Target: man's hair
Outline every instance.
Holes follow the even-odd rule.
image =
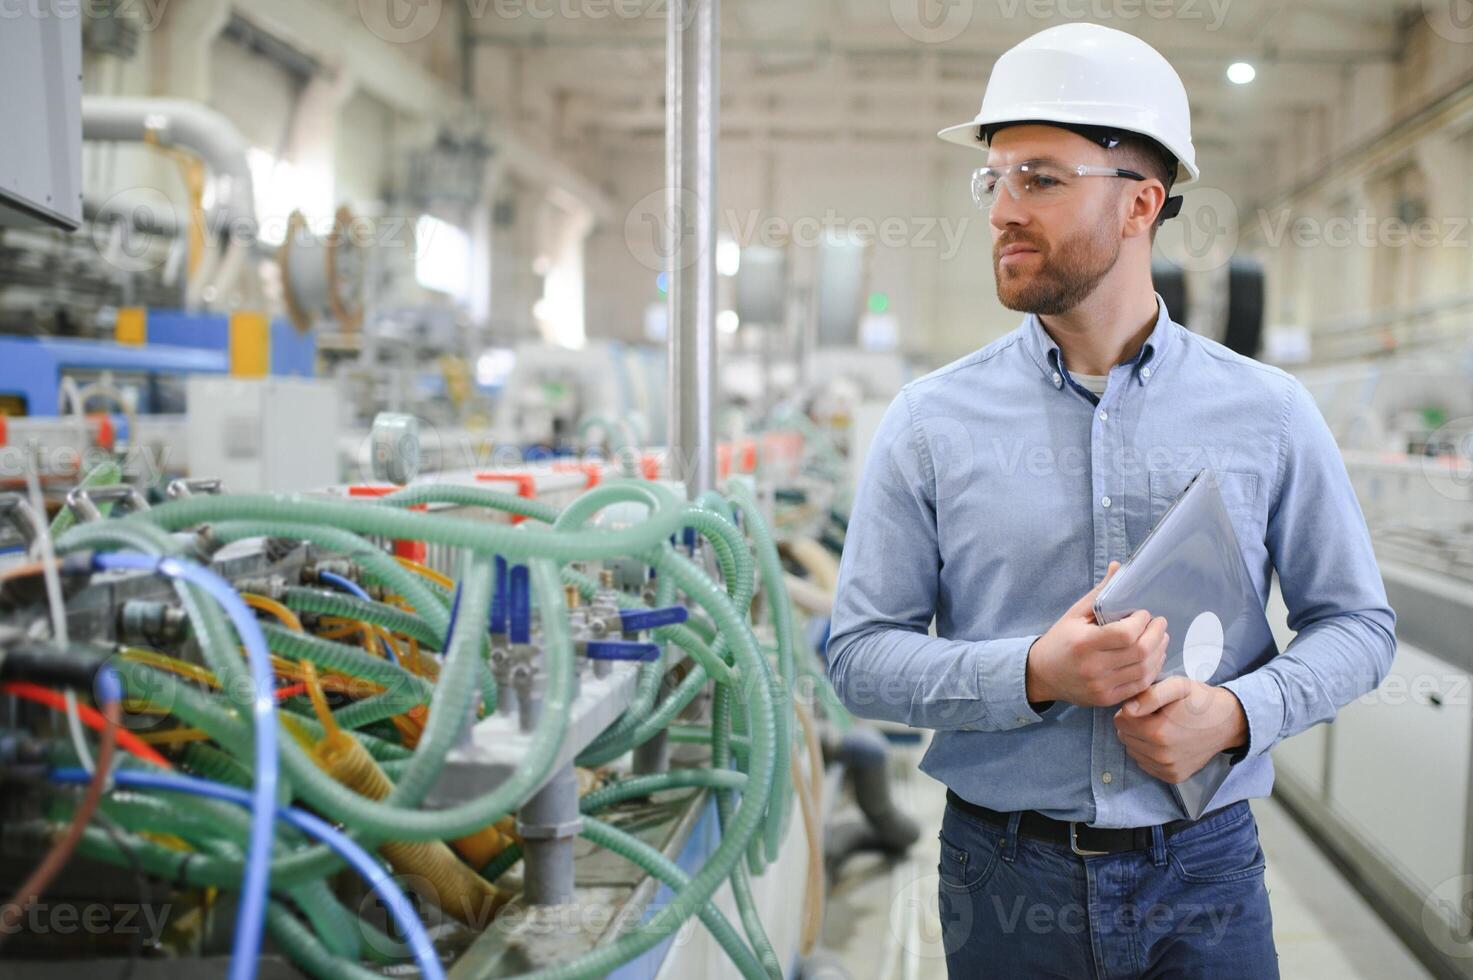
[[[1122,134],[1119,143],[1107,151],[1115,165],[1124,169],[1129,169],[1161,181],[1169,198],[1178,167],[1176,159],[1155,140],[1135,134]],[[1161,223],[1159,219],[1151,226],[1150,236],[1153,242]]]

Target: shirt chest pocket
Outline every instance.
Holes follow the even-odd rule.
[[[1259,474],[1243,471],[1215,471],[1221,495],[1240,545],[1251,567],[1265,547],[1266,527],[1266,511],[1260,498]],[[1199,470],[1153,470],[1149,472],[1150,519],[1153,527]]]

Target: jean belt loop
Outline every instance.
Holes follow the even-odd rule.
[[[1156,825],[1151,828],[1152,842],[1151,850],[1153,864],[1158,867],[1166,865],[1166,836],[1163,826]]]
[[[1001,858],[1011,864],[1016,855],[1022,811],[1014,811],[1009,814],[1002,845]]]

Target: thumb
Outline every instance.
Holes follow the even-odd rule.
[[[1105,585],[1109,582],[1120,566],[1120,561],[1111,561],[1103,578],[1077,601],[1070,612],[1089,618],[1093,622],[1093,606],[1096,598]]]

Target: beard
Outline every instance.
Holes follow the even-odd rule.
[[[1011,310],[1040,315],[1058,315],[1073,309],[1089,296],[1117,262],[1121,245],[1118,228],[1107,208],[1094,225],[1080,230],[1063,240],[1057,248],[1050,248],[1047,243],[1026,234],[1005,234],[994,242],[993,257],[997,295],[1002,305]],[[1017,242],[1039,249],[1038,267],[1032,271],[1001,267],[1001,249]]]

